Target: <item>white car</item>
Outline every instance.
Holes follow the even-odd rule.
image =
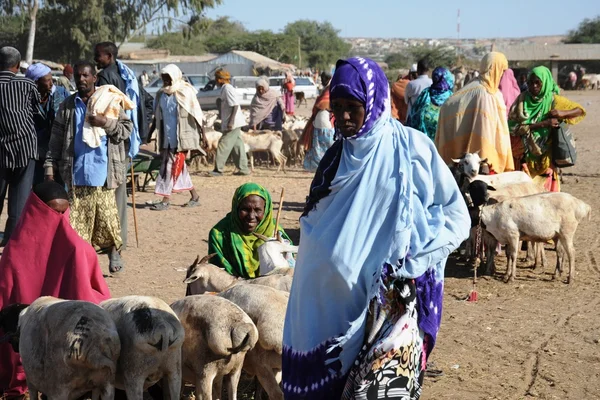
[[[237,100],[241,107],[249,107],[256,92],[256,82],[258,78],[253,76],[236,76],[231,78],[231,84],[234,86]],[[208,109],[215,109],[220,110],[221,102],[220,98],[222,89],[216,85],[216,81],[212,80],[207,83],[205,87],[198,92],[197,97],[200,104],[203,110]]]
[[[211,80],[208,76],[199,74],[187,74],[182,77],[187,81],[191,83],[194,88],[199,91]],[[154,98],[159,89],[163,87],[163,83],[162,78],[158,77],[145,87],[146,92],[148,93]]]
[[[295,83],[294,93],[303,92],[306,99],[310,99],[318,97],[319,93],[319,90],[317,85],[312,78],[308,77],[294,77]],[[277,91],[281,91],[283,82],[285,78],[284,76],[276,76],[274,77],[269,77],[269,84],[270,88]]]

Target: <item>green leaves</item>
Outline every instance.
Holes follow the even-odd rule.
[[[595,18],[591,19],[584,19],[576,30],[570,31],[567,38],[565,42],[568,43],[600,43],[600,16],[596,16]]]

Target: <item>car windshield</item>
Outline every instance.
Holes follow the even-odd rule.
[[[308,86],[312,85],[312,83],[309,78],[303,77],[296,77],[295,80],[295,84],[298,86]]]
[[[188,79],[193,86],[202,87],[209,81],[209,78],[206,76],[199,75],[197,76],[189,76]]]

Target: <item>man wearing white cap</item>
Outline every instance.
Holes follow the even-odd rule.
[[[410,115],[411,110],[412,106],[416,101],[419,96],[424,89],[430,87],[432,84],[432,80],[428,75],[430,70],[429,61],[425,58],[418,61],[417,66],[417,72],[418,76],[417,79],[413,80],[406,86],[405,95],[405,100],[408,106],[407,115]]]

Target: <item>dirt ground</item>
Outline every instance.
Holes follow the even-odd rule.
[[[582,104],[587,110],[587,118],[575,128],[579,156],[578,165],[565,171],[563,190],[593,205],[592,221],[582,223],[577,233],[575,244],[577,252],[575,283],[569,286],[559,281],[550,281],[556,253],[548,251],[549,264],[543,272],[535,272],[523,261],[519,261],[518,278],[513,284],[504,284],[499,276],[480,279],[477,286],[480,301],[473,303],[464,301],[472,287],[472,270],[451,260],[447,267],[443,321],[436,348],[430,359],[445,375],[435,379],[426,378],[422,399],[519,399],[533,397],[544,399],[600,399],[600,328],[600,260],[598,226],[600,222],[600,131],[600,91],[594,92],[565,92],[569,98]],[[144,203],[156,197],[150,192],[136,194],[136,205],[139,230],[139,248],[136,248],[133,221],[130,212],[129,247],[124,254],[126,265],[125,271],[106,279],[114,296],[133,294],[158,296],[171,303],[185,294],[183,282],[186,268],[197,255],[207,255],[207,238],[210,228],[231,209],[231,198],[236,187],[247,181],[254,181],[266,187],[272,193],[276,207],[281,187],[286,188],[282,224],[296,243],[299,237],[299,217],[313,175],[297,169],[276,174],[274,169],[260,168],[250,177],[234,177],[230,166],[225,176],[216,178],[197,175],[192,177],[201,197],[201,206],[193,209],[179,208],[189,199],[187,194],[175,195],[169,211],[157,212],[145,208]],[[497,256],[498,273],[503,275],[506,265],[504,256]],[[102,256],[103,269],[107,271],[107,258]],[[302,114],[307,114],[309,109],[301,109]]]

